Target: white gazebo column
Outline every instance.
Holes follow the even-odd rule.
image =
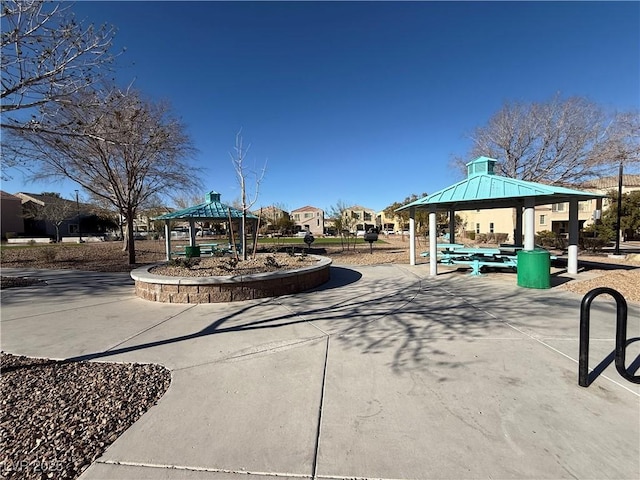
[[[567,274],[577,274],[578,268],[578,246],[579,232],[578,209],[578,199],[571,199],[569,202],[569,236],[568,255]]]
[[[524,250],[528,250],[532,251],[535,247],[535,197],[525,197],[524,222]]]
[[[429,214],[429,254],[430,272],[430,276],[437,276],[437,223],[436,212],[435,207],[431,207]]]
[[[518,246],[522,246],[523,226],[523,213],[522,206],[518,205],[515,209],[515,220],[514,241],[514,245]]]
[[[416,265],[415,254],[416,239],[415,236],[415,207],[410,207],[409,212],[409,228],[410,240],[409,238],[410,246],[409,244],[410,250],[410,265]]]
[[[455,226],[456,228],[455,219],[455,211],[456,210],[452,209],[449,212],[449,243],[455,243]]]
[[[170,222],[169,220],[165,220],[164,233],[165,231],[165,239],[166,259],[167,261],[171,260],[171,248],[170,227]]]

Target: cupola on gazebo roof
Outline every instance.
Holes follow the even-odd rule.
[[[243,212],[240,210],[220,202],[221,195],[214,191],[205,194],[205,202],[197,205],[180,210],[172,212],[157,217],[153,220],[187,220],[192,219],[197,221],[206,220],[228,220],[229,216],[233,219],[239,219],[243,217]],[[245,218],[257,220],[258,217],[248,211]]]

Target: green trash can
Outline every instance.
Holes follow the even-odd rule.
[[[185,249],[185,257],[188,258],[196,257],[200,257],[200,246],[186,246]]]
[[[533,250],[521,250],[517,252],[517,285],[523,287],[527,288],[546,289],[551,288],[550,267],[550,254],[547,250],[541,249]]]

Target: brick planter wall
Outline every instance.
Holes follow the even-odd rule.
[[[168,303],[210,303],[229,302],[271,297],[301,292],[318,286],[329,280],[331,259],[325,257],[313,256],[319,260],[316,265],[292,270],[284,270],[275,272],[241,276],[195,277],[176,277],[157,275],[148,272],[153,266],[142,267],[132,271],[131,276],[135,282],[136,295],[147,300]]]

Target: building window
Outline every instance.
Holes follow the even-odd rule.
[[[490,233],[494,233],[494,223],[491,222],[489,225],[489,231]]]
[[[539,218],[539,225],[546,225],[546,215],[540,215]]]
[[[479,234],[480,232],[480,223],[476,223],[476,234]]]
[[[301,220],[300,219],[300,214],[294,214],[294,219],[297,221]]]
[[[555,212],[562,212],[566,211],[566,205],[567,204],[563,203],[552,204],[552,211]]]
[[[372,217],[373,216],[369,213],[365,212],[364,215],[364,220],[367,221],[371,221]]]

